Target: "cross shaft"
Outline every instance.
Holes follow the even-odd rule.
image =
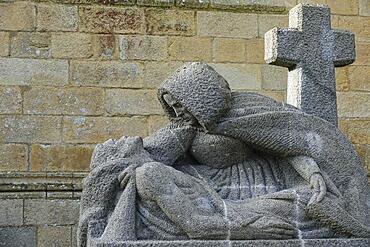
[[[337,109],[336,98],[335,67],[348,65],[354,61],[355,57],[355,42],[354,35],[350,32],[331,29],[330,18],[330,9],[325,6],[317,6],[301,4],[290,10],[289,15],[289,28],[275,28],[269,31],[265,35],[265,59],[267,63],[289,68],[288,83],[287,102],[303,110],[304,112],[315,115],[337,125]]]

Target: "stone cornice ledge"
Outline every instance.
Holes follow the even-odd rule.
[[[0,199],[15,198],[47,198],[45,197],[54,198],[79,198],[82,190],[82,180],[87,174],[87,172],[0,172]]]
[[[64,4],[93,4],[109,6],[139,6],[154,7],[177,8],[198,9],[221,10],[231,10],[241,12],[252,12],[285,13],[297,3],[293,0],[266,1],[268,0],[32,0],[38,2],[63,3]]]

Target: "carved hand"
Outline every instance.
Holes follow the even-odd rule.
[[[324,179],[322,175],[319,173],[315,173],[311,175],[310,180],[310,187],[313,189],[314,193],[309,202],[309,204],[313,203],[317,203],[322,201],[326,194],[327,190],[326,184]]]
[[[297,234],[297,230],[295,226],[291,223],[279,217],[271,216],[263,216],[263,217],[259,219],[255,222],[250,225],[251,228],[252,226],[254,237],[257,239],[289,239],[293,238]]]
[[[119,174],[118,179],[121,188],[125,188],[128,182],[132,176],[134,176],[136,168],[140,166],[139,164],[132,164],[124,170],[124,171]]]

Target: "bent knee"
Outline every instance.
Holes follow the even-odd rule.
[[[150,163],[146,163],[136,169],[136,175],[137,179],[145,181],[149,181],[158,177],[162,171],[166,168],[164,164],[157,162],[148,162]]]
[[[137,190],[140,196],[145,198],[150,199],[155,195],[160,194],[164,183],[164,179],[169,177],[167,172],[170,167],[158,162],[149,162],[151,163],[146,163],[136,169],[136,178]]]

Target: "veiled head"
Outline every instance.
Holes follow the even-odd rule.
[[[206,64],[197,62],[198,63],[187,63],[176,71],[175,73],[162,84],[158,91],[158,97],[166,113],[170,119],[174,119],[178,118],[178,115],[172,106],[179,104],[196,119],[199,124],[206,130],[211,130],[217,122],[228,110],[230,106],[231,96],[231,92],[227,81],[210,66]],[[165,95],[170,95],[175,102],[171,107],[164,97],[170,97]]]

